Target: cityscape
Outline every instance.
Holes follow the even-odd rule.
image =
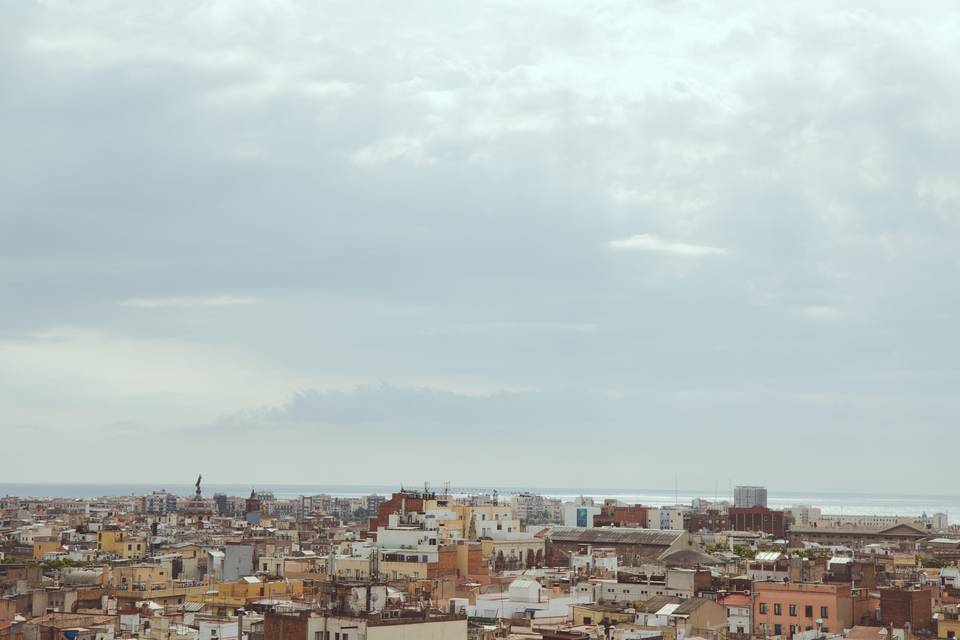
[[[0,640],[960,640],[960,492],[951,463],[960,445],[960,1],[948,0],[0,0]]]
[[[464,494],[431,483],[362,496],[304,495],[288,499],[252,487],[248,495],[206,494],[200,474],[189,496],[158,489],[142,494],[76,498],[0,496],[0,638],[25,638],[200,640],[351,640],[402,638],[491,640],[495,638],[658,640],[764,638],[887,640],[917,637],[953,638],[960,627],[960,568],[960,530],[944,513],[914,514],[826,513],[814,504],[770,509],[767,486],[735,486],[731,496],[692,499],[689,503],[652,506],[596,495],[566,500],[532,492]]]

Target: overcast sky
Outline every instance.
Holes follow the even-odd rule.
[[[640,2],[297,2],[285,0],[0,0],[0,481],[191,482],[200,470],[209,482],[413,483],[650,488],[760,482],[772,488],[939,493],[958,444],[960,325],[960,14],[954,2]]]

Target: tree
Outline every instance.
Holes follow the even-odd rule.
[[[927,556],[919,556],[918,554],[917,559],[921,566],[925,568],[943,568],[950,565],[949,561]]]
[[[753,559],[756,553],[754,549],[746,545],[733,545],[733,552],[740,557],[744,559]]]

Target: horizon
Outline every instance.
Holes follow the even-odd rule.
[[[681,498],[697,498],[709,500],[733,501],[733,493],[721,491],[715,495],[713,490],[633,487],[588,487],[554,486],[451,484],[450,488],[451,494],[465,495],[469,492],[475,492],[479,495],[494,490],[508,494],[526,491],[550,495],[597,497],[640,496],[647,494],[667,497],[676,494]],[[375,489],[422,491],[424,484],[360,483],[289,482],[207,482],[205,478],[200,487],[248,487],[255,490],[260,487],[267,491],[280,487],[286,488]],[[836,497],[940,498],[960,498],[960,493],[895,493],[882,491],[783,489],[773,490],[766,486],[769,499],[777,501],[806,494],[813,498]],[[140,488],[159,491],[172,487],[187,489],[186,495],[193,495],[195,483],[185,482],[0,482],[0,488],[41,486],[58,487],[123,487]],[[440,494],[444,491],[443,485],[430,483],[429,491]],[[103,497],[121,497],[127,494],[107,495]]]

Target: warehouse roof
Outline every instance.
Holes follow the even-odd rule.
[[[554,527],[545,535],[553,541],[566,542],[574,542],[590,544],[627,544],[668,547],[674,544],[685,532],[680,530],[663,530],[620,527],[586,528],[572,527]]]

